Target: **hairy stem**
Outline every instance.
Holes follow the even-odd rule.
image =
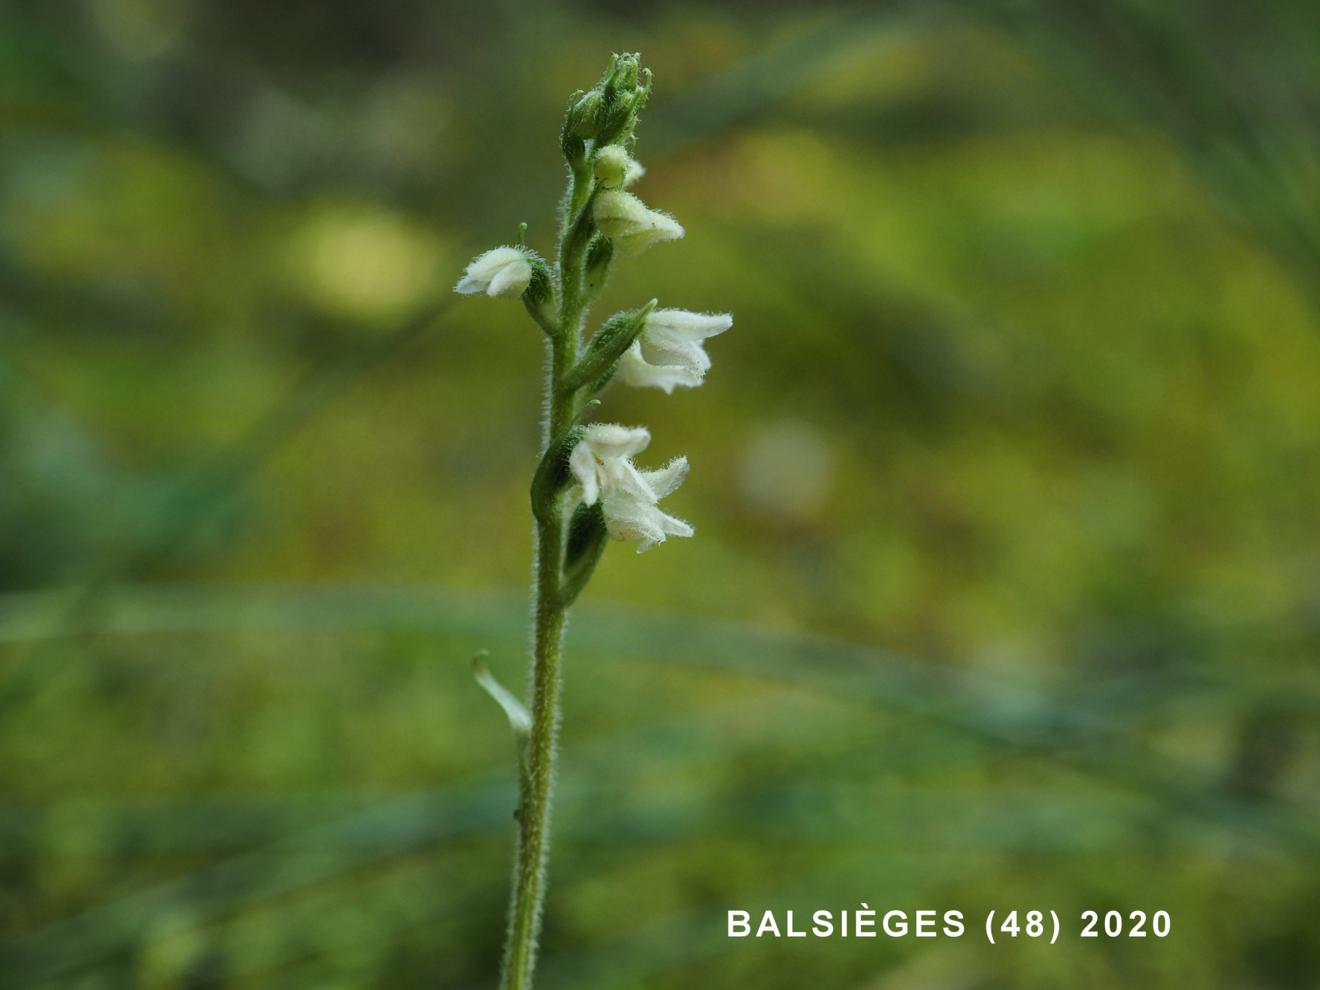
[[[565,534],[564,507],[556,504],[537,521],[537,555],[534,590],[534,632],[531,671],[531,725],[520,783],[519,831],[500,990],[531,990],[545,890],[553,789],[557,753],[563,636],[567,612],[561,589]],[[577,411],[578,393],[557,387],[577,360],[585,308],[582,287],[582,258],[589,235],[590,175],[576,169],[568,196],[559,247],[559,307],[557,331],[550,336],[546,389],[548,412],[542,454],[553,440],[569,427]]]
[[[563,540],[562,514],[557,510],[538,525],[537,546],[535,629],[532,668],[531,725],[520,788],[518,845],[501,986],[505,990],[529,990],[532,982],[544,895],[553,781],[556,760],[563,632],[566,612],[559,600],[558,589]]]

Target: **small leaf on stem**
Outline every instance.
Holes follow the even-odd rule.
[[[485,662],[489,654],[484,648],[472,660],[472,672],[477,684],[503,709],[516,740],[520,745],[530,732],[531,726],[531,718],[525,706],[498,681]]]

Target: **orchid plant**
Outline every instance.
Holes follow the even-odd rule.
[[[520,768],[517,847],[501,979],[501,990],[528,990],[532,984],[545,890],[560,703],[562,649],[567,612],[587,583],[609,539],[634,542],[640,553],[673,536],[692,537],[694,528],[658,507],[683,481],[689,468],[683,456],[656,470],[641,470],[632,462],[650,443],[647,428],[588,421],[600,401],[594,397],[617,377],[630,386],[672,390],[700,385],[711,363],[702,342],[732,326],[732,317],[658,308],[656,300],[606,319],[584,344],[583,338],[590,306],[604,284],[615,260],[682,237],[685,229],[670,215],[650,208],[629,190],[645,173],[634,157],[637,120],[651,92],[651,76],[635,54],[614,55],[593,89],[572,95],[561,133],[561,147],[570,175],[561,207],[554,268],[525,244],[525,223],[516,246],[495,247],[472,260],[455,288],[458,293],[520,299],[548,340],[545,420],[541,460],[531,483],[531,506],[535,524],[534,630],[528,705],[502,686],[479,659],[475,665],[477,680],[505,711],[518,742]]]

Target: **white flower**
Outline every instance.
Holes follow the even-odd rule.
[[[594,173],[603,188],[608,189],[627,188],[633,184],[645,173],[645,169],[629,155],[622,145],[615,144],[604,146],[597,154],[594,166]]]
[[[681,484],[688,470],[687,458],[677,458],[658,471],[638,471],[630,459],[649,445],[650,433],[643,427],[630,428],[615,424],[593,424],[585,428],[583,437],[574,448],[569,459],[569,467],[580,487],[581,501],[588,506],[600,501],[608,532],[615,539],[637,541],[639,554],[670,536],[692,537],[694,530],[690,525],[661,511],[656,504]]]
[[[682,226],[672,217],[662,212],[650,209],[636,196],[620,190],[607,189],[596,196],[593,211],[593,218],[600,232],[627,253],[635,254],[654,244],[681,238],[684,233]]]
[[[731,314],[700,314],[678,309],[658,309],[646,316],[642,331],[620,360],[619,371],[625,383],[637,387],[657,387],[669,395],[676,386],[694,387],[700,385],[711,363],[702,343],[705,339],[723,332],[732,326]]]
[[[517,248],[504,246],[487,251],[474,259],[467,267],[463,277],[455,287],[455,291],[462,294],[486,294],[492,297],[518,298],[527,289],[532,277],[532,268],[527,256]]]

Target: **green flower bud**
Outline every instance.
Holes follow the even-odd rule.
[[[658,302],[652,299],[648,304],[635,311],[620,312],[609,318],[592,338],[578,362],[568,373],[560,385],[561,390],[571,391],[589,384],[598,389],[606,385],[621,357],[638,337],[645,325],[647,318]]]
[[[602,504],[599,500],[589,506],[581,503],[575,510],[569,524],[561,584],[560,603],[566,607],[576,599],[590,578],[606,546],[608,532]]]
[[[531,276],[527,286],[522,295],[523,302],[529,313],[546,333],[553,336],[557,328],[555,312],[554,282],[549,266],[539,254],[529,249],[522,249],[531,269]]]
[[[601,121],[596,140],[600,143],[611,143],[626,140],[632,135],[636,122],[637,97],[633,92],[616,95],[614,100],[609,100],[602,106]]]
[[[565,129],[566,133],[580,139],[595,138],[599,130],[599,117],[603,96],[599,89],[593,89],[579,97],[569,110]]]
[[[597,235],[592,239],[587,250],[584,271],[584,284],[592,294],[601,288],[608,276],[614,252],[613,242],[602,235]]]
[[[590,135],[599,146],[629,140],[632,135],[636,120],[649,95],[651,80],[651,72],[640,68],[640,57],[635,53],[615,54],[593,92],[598,94],[599,101],[594,108],[594,126]]]
[[[637,86],[640,67],[640,53],[624,53],[615,57],[612,71],[608,85],[619,90],[634,90]]]
[[[570,468],[570,456],[584,434],[583,427],[572,427],[558,437],[552,439],[535,473],[531,488],[531,499],[534,516],[539,520],[547,519],[554,508],[556,499],[573,478]]]

